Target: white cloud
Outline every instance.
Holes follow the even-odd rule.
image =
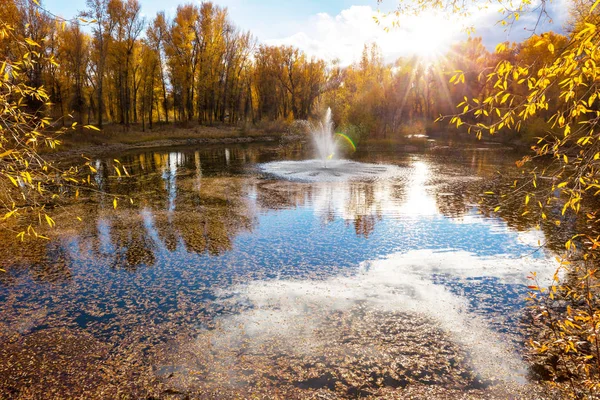
[[[326,13],[320,13],[310,18],[303,26],[301,31],[285,38],[265,40],[266,43],[276,45],[292,45],[301,49],[310,55],[329,60],[338,58],[343,65],[347,65],[359,59],[365,43],[376,42],[381,48],[386,60],[390,61],[403,54],[407,54],[415,50],[414,41],[410,39],[417,26],[413,24],[405,26],[401,29],[395,29],[389,32],[385,32],[382,26],[377,24],[373,18],[379,14],[369,6],[353,6],[342,11],[337,16],[332,16]]]
[[[486,45],[491,50],[500,42],[507,40],[518,42],[530,35],[537,19],[533,14],[526,15],[509,30],[495,23],[503,16],[494,8],[476,12],[470,21],[459,21],[457,17],[450,18],[426,14],[419,17],[401,17],[399,27],[384,31],[384,25],[378,25],[373,17],[382,17],[379,13],[369,6],[352,6],[333,16],[327,13],[319,13],[300,24],[297,32],[288,36],[263,40],[269,45],[290,45],[298,47],[309,55],[329,60],[339,59],[342,65],[348,65],[360,59],[364,44],[375,42],[379,45],[386,61],[390,62],[401,56],[416,54],[444,53],[451,43],[467,37],[462,28],[466,25],[474,25],[476,29],[475,36],[482,36]],[[558,0],[549,4],[548,13],[554,20],[552,24],[547,21],[538,27],[538,32],[550,30],[561,31],[566,12],[566,0]]]

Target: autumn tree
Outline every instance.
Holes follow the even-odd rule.
[[[78,122],[82,125],[84,112],[88,104],[87,98],[88,76],[88,71],[90,60],[90,43],[89,38],[82,30],[78,21],[65,26],[64,30],[59,30],[59,44],[57,52],[57,58],[60,62],[57,67],[59,76],[58,79],[61,93],[60,98],[54,100],[61,108],[60,116],[64,119],[66,115],[72,111],[76,113]]]
[[[47,41],[51,30],[48,17],[40,15],[44,10],[36,10],[37,3],[9,3],[0,8],[0,47],[3,59],[0,65],[0,206],[4,213],[0,220],[0,229],[13,232],[21,240],[28,236],[42,237],[40,225],[55,226],[51,210],[59,205],[64,195],[74,192],[78,193],[78,187],[85,185],[86,179],[80,176],[78,168],[61,169],[46,161],[39,153],[46,148],[53,149],[60,144],[59,136],[66,131],[51,129],[52,119],[45,114],[51,107],[50,96],[38,79],[43,79],[44,66],[56,64],[53,54],[48,54],[44,43],[38,43],[33,37],[42,42]],[[24,15],[37,25],[18,28],[19,19],[10,21],[10,18],[20,18]]]
[[[115,75],[114,83],[116,91],[116,96],[119,113],[119,122],[128,126],[130,122],[132,115],[136,110],[132,103],[135,103],[135,82],[133,76],[134,52],[136,42],[144,27],[144,21],[141,15],[141,6],[137,0],[110,0],[107,5],[108,23],[112,28],[107,38],[111,49],[109,53],[111,69]]]
[[[164,111],[165,122],[169,123],[169,109],[168,102],[167,79],[165,75],[164,54],[164,49],[167,32],[167,26],[164,12],[159,12],[151,24],[147,29],[146,32],[148,44],[155,54],[156,59],[159,63],[158,67],[161,86],[163,113]],[[160,114],[157,108],[158,119],[160,122]]]
[[[551,33],[532,37],[514,57],[501,57],[490,72],[485,75],[486,91],[484,96],[467,96],[458,105],[458,112],[448,119],[457,127],[462,126],[478,136],[512,130],[518,131],[533,118],[542,118],[550,127],[532,148],[533,154],[524,158],[520,165],[525,166],[535,157],[553,161],[542,170],[532,164],[526,181],[518,181],[506,196],[522,196],[527,213],[535,213],[542,222],[554,215],[553,211],[559,207],[560,214],[584,212],[590,231],[581,232],[564,244],[568,252],[563,259],[561,269],[570,279],[562,279],[558,270],[549,288],[538,283],[534,274],[530,298],[536,309],[536,320],[545,326],[539,338],[530,342],[534,353],[558,360],[557,369],[552,370],[555,383],[567,396],[579,398],[597,397],[600,387],[600,350],[598,338],[600,323],[600,306],[597,289],[600,279],[597,268],[598,250],[600,237],[589,232],[597,232],[600,219],[592,198],[600,192],[600,177],[598,171],[600,156],[600,66],[600,27],[597,19],[599,1],[577,2],[571,22],[572,29],[567,41]],[[469,13],[463,2],[445,1],[430,3],[418,0],[410,3],[402,1],[400,9],[416,11],[431,8]],[[523,2],[519,8],[504,10],[503,22],[510,24],[526,11],[529,2]],[[570,304],[565,313],[558,314],[548,306],[558,297],[564,299]],[[464,71],[458,70],[450,79],[457,84],[465,81]],[[496,46],[496,53],[504,53],[509,48],[504,42]],[[541,19],[545,16],[547,2],[542,0],[539,10]],[[551,183],[545,192],[541,188],[541,178],[549,179]],[[499,211],[504,206],[501,200],[495,210]],[[576,261],[568,257],[576,254],[580,260]]]
[[[109,0],[86,0],[87,10],[81,13],[83,18],[89,18],[92,26],[93,40],[93,50],[92,61],[94,65],[93,70],[94,79],[91,81],[94,82],[97,99],[97,127],[102,130],[103,124],[104,100],[104,79],[106,63],[109,47],[109,39],[115,27],[114,25],[115,21],[110,18],[108,11],[108,4]]]
[[[152,129],[153,123],[153,117],[156,94],[156,84],[161,78],[159,71],[161,65],[160,58],[154,49],[145,42],[140,47],[140,61],[139,82],[141,102],[141,109],[142,129],[145,130],[146,116],[147,118],[149,128]]]
[[[326,85],[326,65],[324,61],[313,58],[308,58],[304,53],[297,49],[289,46],[267,46],[261,45],[255,55],[255,84],[258,101],[258,115],[259,119],[266,117],[274,119],[291,117],[305,120],[311,113],[316,100],[322,93]]]

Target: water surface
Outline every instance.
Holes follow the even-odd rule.
[[[59,212],[63,221],[51,241],[12,245],[8,238],[0,250],[7,273],[0,275],[1,322],[0,393],[11,397],[39,396],[60,397],[86,393],[91,397],[110,398],[124,394],[134,396],[222,398],[260,396],[287,398],[335,398],[408,396],[445,398],[457,393],[504,398],[510,394],[531,393],[528,368],[522,357],[524,298],[529,271],[537,271],[543,279],[555,271],[553,256],[540,246],[547,238],[536,228],[516,229],[501,219],[482,215],[476,203],[486,184],[500,171],[510,170],[516,157],[510,150],[480,145],[453,150],[439,145],[414,154],[401,150],[363,149],[353,160],[394,165],[399,173],[365,180],[289,181],[261,173],[260,163],[304,158],[298,149],[254,145],[148,150],[95,160],[97,187],[104,192],[132,196],[133,205],[121,200],[115,211],[109,194],[97,194]],[[114,177],[114,157],[125,165],[131,177]]]

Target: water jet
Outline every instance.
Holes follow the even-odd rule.
[[[315,157],[314,159],[299,161],[279,161],[261,164],[259,166],[260,170],[265,173],[282,179],[309,182],[323,182],[357,180],[372,180],[401,175],[403,170],[399,167],[392,165],[365,163],[343,159],[339,158],[338,136],[351,143],[351,148],[356,149],[352,140],[345,135],[334,133],[331,108],[328,108],[322,120],[311,126],[311,134]]]

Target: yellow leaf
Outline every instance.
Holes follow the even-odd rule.
[[[117,198],[114,198],[113,201],[113,208],[116,209],[117,207]]]
[[[596,0],[595,2],[590,9],[589,14],[591,15],[594,9],[600,4],[600,0]]]
[[[17,188],[19,186],[17,180],[12,177],[13,176],[7,175],[6,175]]]
[[[46,221],[50,227],[54,227],[55,225],[55,221],[50,217],[46,214],[45,213],[45,217]]]
[[[3,218],[5,220],[9,218],[18,211],[16,210],[18,209],[14,209],[10,211],[5,214]]]
[[[30,38],[25,38],[25,42],[32,46],[41,47],[38,43],[34,41]]]
[[[499,206],[498,206],[494,208],[494,212],[495,212],[499,211],[501,207]]]
[[[548,46],[548,50],[552,53],[554,53],[554,46],[551,42]]]
[[[13,154],[13,150],[11,149],[12,150],[8,150],[0,154],[0,158],[2,158],[11,154],[12,152]]]

